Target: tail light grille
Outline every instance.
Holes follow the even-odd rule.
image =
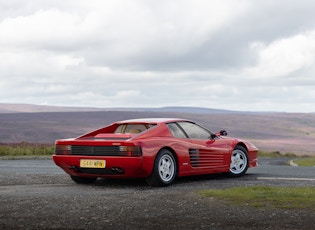
[[[141,146],[90,146],[68,145],[56,145],[55,150],[55,154],[58,155],[69,155],[90,156],[132,156],[136,157],[138,156],[142,156]]]
[[[117,146],[72,146],[71,156],[72,155],[87,155],[104,156],[115,156],[119,155],[119,147]]]

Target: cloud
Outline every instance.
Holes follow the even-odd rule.
[[[75,1],[68,0],[46,1],[36,0],[30,1],[13,0],[0,2],[0,102],[102,107],[125,107],[195,106],[242,110],[315,111],[312,103],[315,99],[314,86],[315,20],[314,12],[315,2],[310,0],[294,1],[264,1],[234,0],[212,1],[205,0],[159,1],[155,0]]]
[[[253,49],[257,50],[258,54],[258,65],[252,68],[249,68],[247,74],[252,76],[266,78],[285,77],[295,72],[304,68],[307,68],[313,65],[315,58],[315,30],[313,31],[274,41],[271,44],[267,45],[258,42],[251,45]]]
[[[169,62],[178,68],[177,60],[189,60],[192,53],[210,40],[217,30],[231,22],[239,15],[246,10],[248,4],[238,1],[229,1],[211,2],[197,0],[193,5],[191,1],[172,1],[163,3],[156,1],[136,1],[136,3],[128,1],[93,1],[89,5],[87,12],[82,13],[82,9],[85,5],[78,4],[75,13],[71,10],[62,8],[52,8],[34,9],[34,12],[24,15],[5,18],[0,25],[0,44],[21,49],[37,49],[53,51],[64,50],[74,52],[79,56],[83,56],[89,65],[111,66],[115,68],[150,69],[155,68],[159,69],[170,68]]]

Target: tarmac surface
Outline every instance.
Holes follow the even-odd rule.
[[[245,186],[259,185],[288,186],[292,187],[307,186],[315,187],[315,167],[292,167],[284,165],[285,160],[273,159],[262,159],[258,168],[249,169],[246,175],[240,178],[227,178],[220,174],[191,177],[178,178],[173,185],[165,188],[156,188],[150,187],[142,180],[116,180],[102,179],[91,185],[79,185],[75,183],[49,159],[40,160],[0,160],[0,229],[138,229],[142,228],[149,229],[314,229],[315,223],[315,209],[279,209],[267,207],[261,208],[254,208],[247,205],[235,206],[216,198],[204,197],[198,194],[198,190],[217,189]]]

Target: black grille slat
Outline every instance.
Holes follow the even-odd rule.
[[[206,150],[200,149],[189,149],[189,152],[190,162],[193,168],[194,167],[214,167],[219,165],[223,165],[223,154],[220,154]]]
[[[93,147],[91,146],[71,146],[71,155],[93,155]]]
[[[194,167],[198,167],[199,165],[199,150],[197,149],[189,149],[189,153],[191,164]]]
[[[92,156],[119,156],[119,146],[71,146],[71,155],[75,155]]]
[[[103,155],[107,156],[114,155],[119,155],[119,147],[115,146],[98,146],[94,147],[94,154],[97,155]]]

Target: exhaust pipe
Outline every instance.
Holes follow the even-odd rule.
[[[111,169],[113,171],[118,174],[124,174],[124,170],[118,167],[115,167]]]
[[[81,170],[76,166],[69,166],[69,169],[75,171],[75,172],[79,172]]]

